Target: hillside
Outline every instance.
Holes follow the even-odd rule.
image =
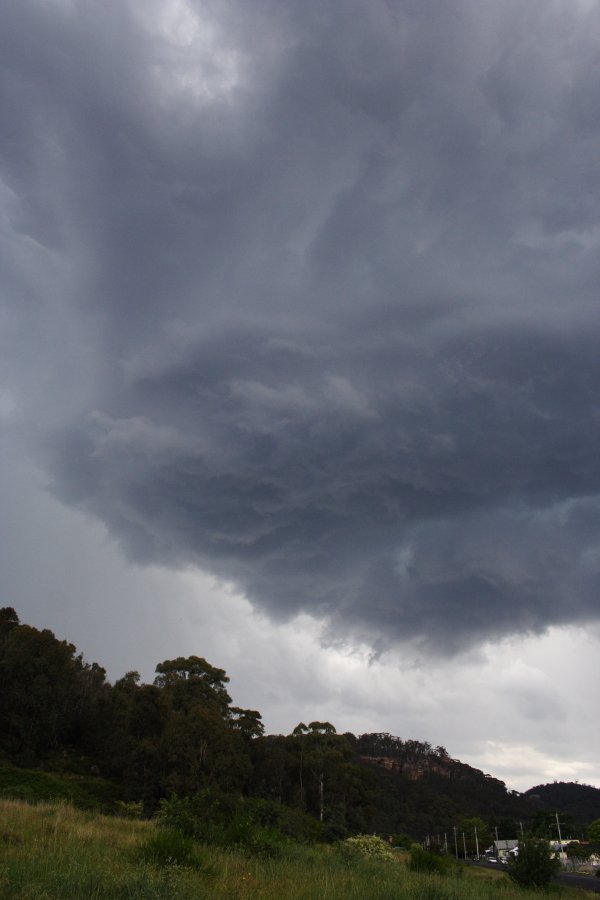
[[[406,740],[387,734],[364,734],[357,738],[347,735],[357,753],[357,761],[375,775],[377,786],[378,830],[407,831],[418,835],[448,831],[468,818],[479,817],[498,828],[503,837],[515,835],[518,820],[528,819],[534,814],[530,803],[516,792],[508,790],[503,782],[459,760],[451,758],[444,747],[433,747],[428,743],[410,739]]]
[[[6,764],[0,790],[6,796],[37,799],[63,793],[82,805],[112,808],[119,802],[139,804],[147,817],[156,813],[162,800],[175,794],[195,800],[210,827],[223,825],[240,812],[240,803],[261,804],[263,818],[293,836],[331,840],[357,833],[403,834],[421,840],[426,834],[446,834],[476,816],[503,838],[515,837],[519,822],[536,821],[536,813],[547,804],[586,822],[598,817],[597,790],[578,785],[552,785],[534,789],[525,796],[507,790],[503,782],[450,756],[445,747],[383,733],[339,734],[330,722],[299,723],[289,735],[265,735],[259,711],[235,707],[227,691],[228,675],[198,655],[159,662],[153,684],[142,684],[137,672],[129,672],[112,686],[100,665],[86,663],[71,643],[22,623],[13,608],[0,609],[0,763]],[[34,776],[31,771],[62,774],[60,781]]]
[[[526,900],[531,894],[510,883],[501,872],[469,866],[461,867],[450,861],[444,877],[410,870],[408,854],[382,847],[387,856],[368,858],[348,854],[344,847],[309,846],[284,840],[272,841],[267,855],[264,842],[240,843],[240,835],[222,836],[224,840],[195,842],[175,830],[166,831],[154,822],[96,815],[59,804],[35,806],[0,799],[2,858],[0,869],[0,896],[6,900],[33,900],[37,898],[101,898],[105,900],[256,900],[388,900],[425,900],[499,900]]]
[[[555,782],[548,784],[538,785],[530,789],[523,795],[534,809],[552,812],[558,810],[572,817],[574,822],[585,824],[600,818],[600,789],[588,785],[571,782]]]

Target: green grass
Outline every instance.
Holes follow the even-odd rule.
[[[330,847],[306,847],[296,844],[287,844],[280,858],[249,857],[241,853],[200,846],[174,838],[154,823],[91,813],[65,804],[28,804],[13,800],[0,800],[0,897],[4,900],[183,900],[270,900],[411,900],[522,900],[533,895],[516,887],[498,873],[479,870],[474,878],[469,868],[459,867],[449,876],[409,872],[401,853],[392,861],[347,859]],[[581,892],[557,889],[553,896],[577,898]]]

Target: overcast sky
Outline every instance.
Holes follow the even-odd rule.
[[[600,647],[600,4],[592,0],[21,0],[0,0],[0,250],[1,600],[34,626],[52,628],[117,677],[136,667],[148,681],[160,659],[195,653],[228,670],[235,703],[260,708],[268,730],[288,732],[302,719],[327,718],[341,730],[382,731],[429,741],[522,789],[547,780],[578,780],[599,785],[598,659]]]

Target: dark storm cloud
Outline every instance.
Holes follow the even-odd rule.
[[[20,435],[43,463],[59,496],[103,519],[134,558],[180,566],[195,564],[240,584],[252,601],[281,618],[304,610],[330,619],[332,635],[351,633],[379,645],[410,638],[447,652],[513,631],[540,631],[549,624],[597,618],[600,576],[599,323],[596,311],[600,253],[597,83],[600,16],[593,5],[404,2],[292,3],[25,3],[4,12],[1,105],[6,140],[2,143],[5,247],[6,385],[17,399]]]

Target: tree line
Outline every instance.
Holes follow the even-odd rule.
[[[57,638],[50,630],[23,625],[12,607],[0,609],[0,758],[16,766],[96,775],[113,781],[123,802],[139,803],[145,815],[152,815],[166,798],[197,798],[207,815],[219,809],[222,817],[245,801],[263,804],[288,822],[289,829],[331,840],[357,833],[403,834],[418,838],[444,825],[451,829],[473,816],[483,816],[490,830],[499,828],[500,837],[514,837],[517,820],[533,813],[531,807],[501,782],[449,757],[445,748],[383,734],[339,734],[330,722],[299,723],[289,735],[266,735],[259,710],[236,707],[228,693],[228,674],[199,655],[163,661],[157,665],[153,684],[142,683],[138,672],[130,671],[111,685],[102,666],[86,662],[73,644]],[[379,763],[384,759],[407,765],[406,775],[399,764],[395,771]]]

